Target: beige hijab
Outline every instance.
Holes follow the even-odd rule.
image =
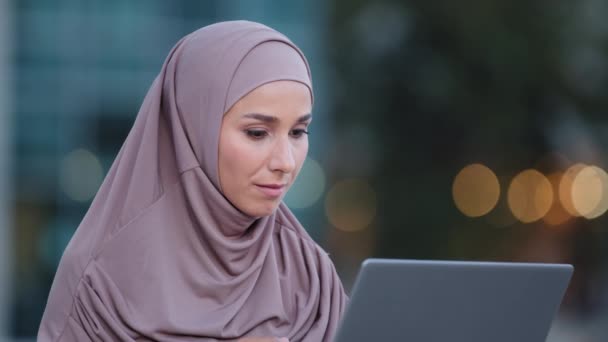
[[[38,341],[199,341],[234,340],[246,336],[283,336],[295,341],[331,341],[347,300],[340,281],[328,256],[309,236],[286,206],[282,203],[273,215],[255,219],[240,212],[222,195],[218,178],[218,146],[222,115],[241,97],[262,84],[277,80],[294,80],[311,86],[309,67],[301,51],[285,36],[261,24],[236,20],[207,26],[184,37],[173,48],[145,98],[134,125],[89,210],[66,249],[56,274],[39,330]]]

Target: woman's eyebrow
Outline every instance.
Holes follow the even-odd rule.
[[[270,115],[263,114],[257,113],[248,113],[243,115],[243,117],[248,118],[249,118],[261,121],[265,123],[273,123],[278,121],[278,118],[274,116]],[[297,123],[302,123],[308,121],[312,118],[312,114],[309,113],[302,116],[297,119]]]
[[[278,121],[278,118],[274,116],[257,113],[248,113],[243,115],[243,117],[248,118],[256,119],[265,123],[272,123]]]
[[[308,121],[312,118],[312,114],[309,113],[309,114],[304,115],[299,118],[298,118],[297,122],[300,123],[302,123]]]

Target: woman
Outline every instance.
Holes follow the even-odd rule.
[[[38,335],[38,341],[274,341],[331,341],[347,301],[342,286],[329,257],[308,235],[282,201],[304,162],[308,147],[307,128],[311,120],[312,90],[309,67],[301,51],[283,35],[261,24],[243,21],[217,23],[191,33],[178,42],[169,55],[146,97],[131,131],[89,210],[65,251],[54,280]]]

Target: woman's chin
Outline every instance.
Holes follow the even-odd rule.
[[[278,207],[280,203],[280,201],[278,201],[278,202],[266,205],[263,205],[255,207],[256,208],[251,208],[245,212],[247,214],[252,217],[259,218],[268,216],[272,215],[275,212]]]

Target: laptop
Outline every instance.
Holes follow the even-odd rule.
[[[437,342],[544,342],[573,272],[573,265],[561,264],[447,261],[396,260],[382,259],[367,259],[363,263],[354,285],[350,300],[334,341],[339,342],[378,341]]]

